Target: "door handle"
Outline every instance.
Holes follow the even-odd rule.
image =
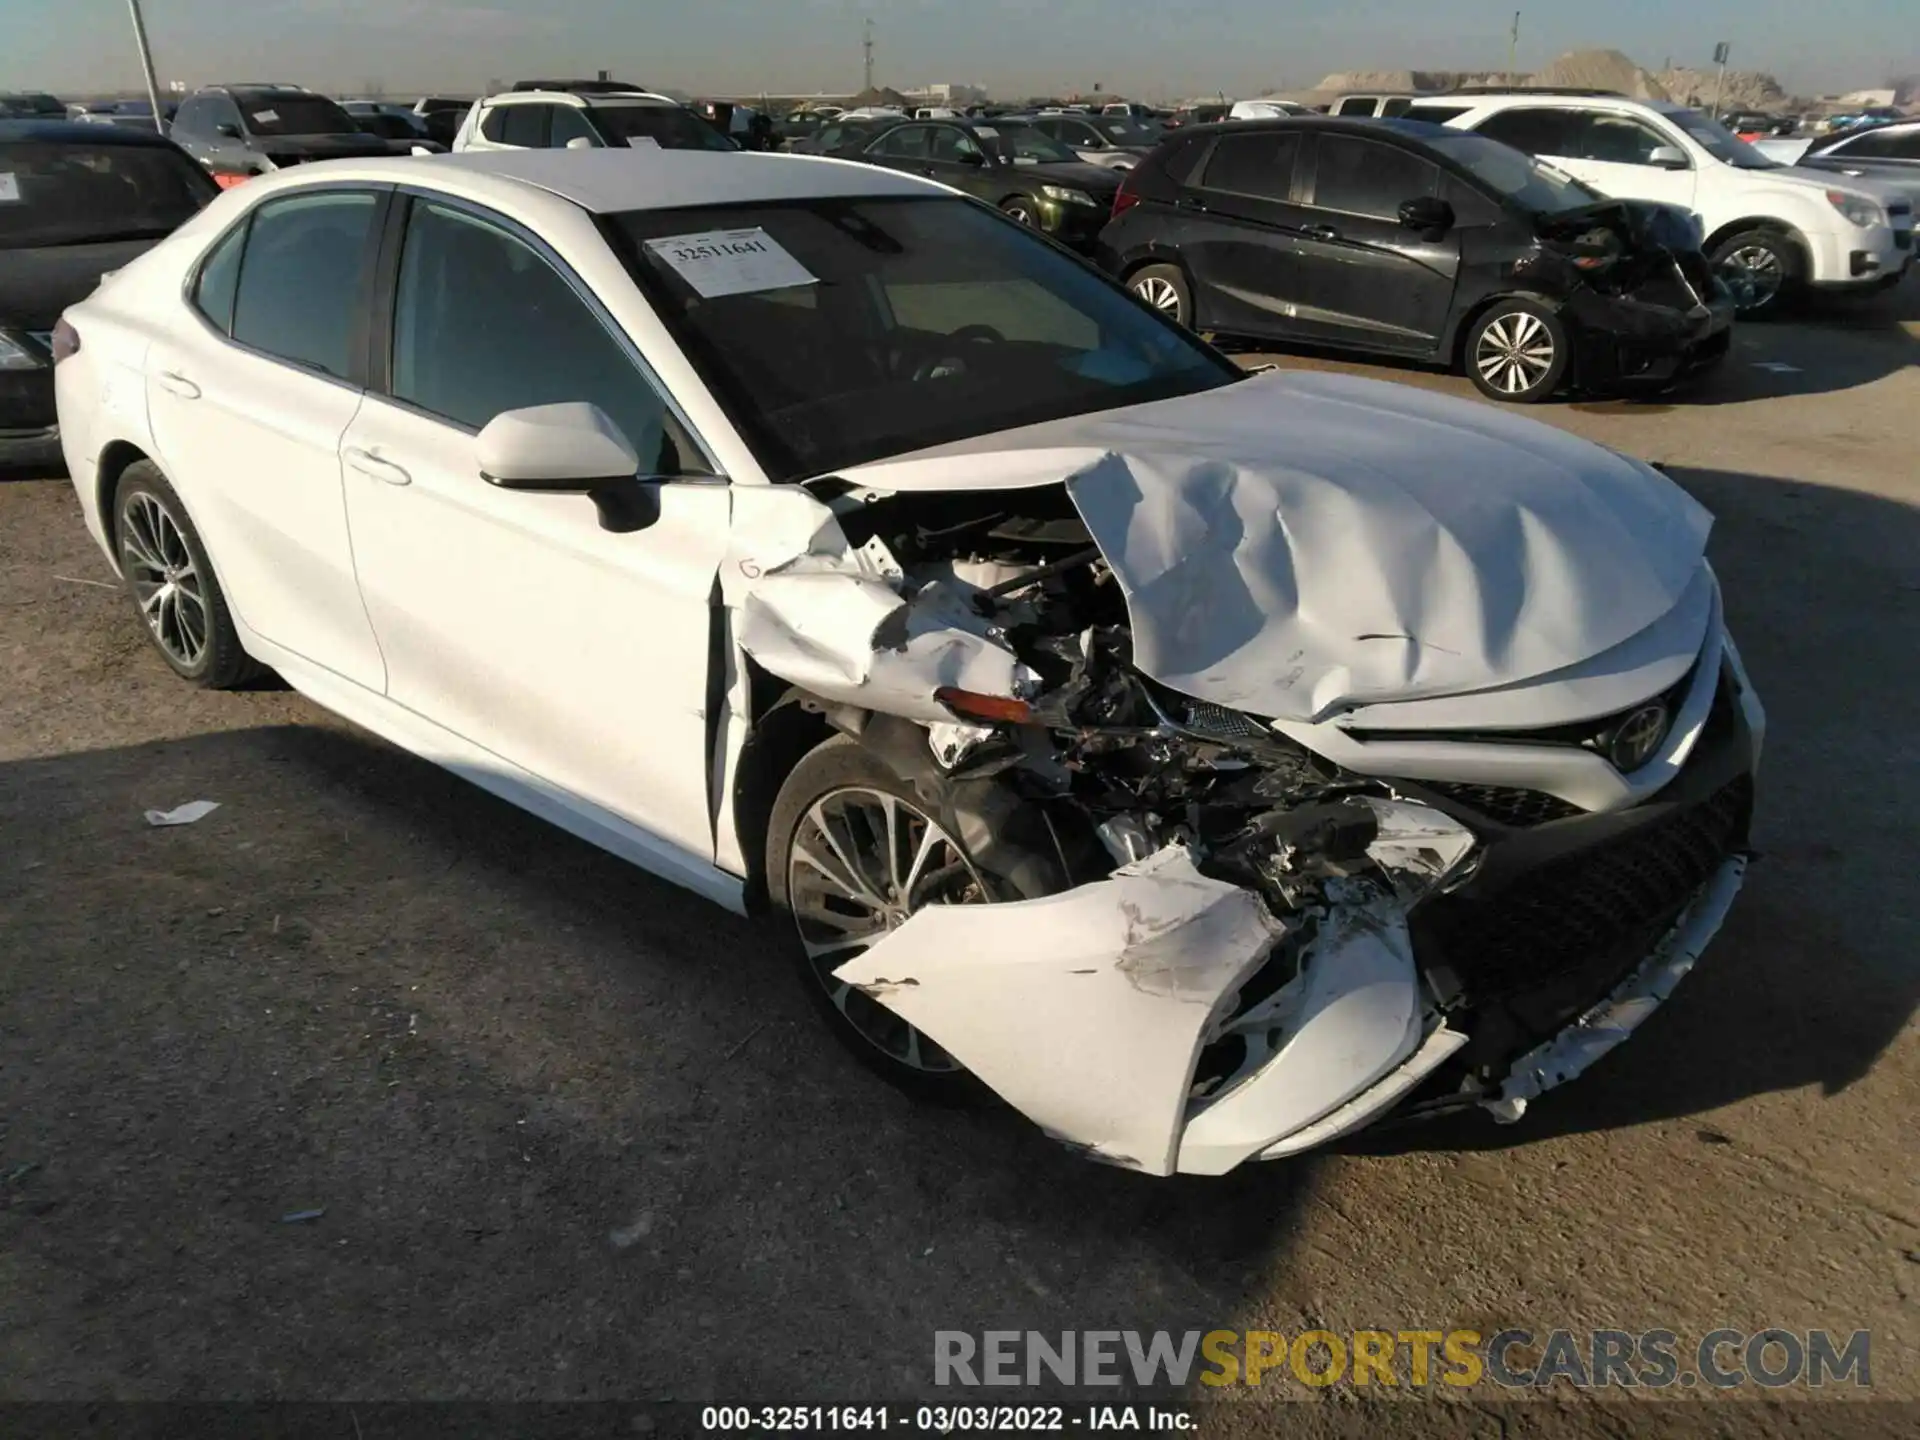
[[[1303,233],[1310,238],[1326,241],[1336,240],[1340,238],[1340,233],[1335,227],[1325,224],[1316,224],[1304,227]]]
[[[156,380],[163,388],[174,394],[187,399],[198,399],[201,395],[200,387],[185,376],[173,371],[162,371],[157,374]]]
[[[411,476],[405,469],[359,448],[349,448],[343,452],[343,458],[350,467],[360,473],[390,485],[403,486],[411,484]]]

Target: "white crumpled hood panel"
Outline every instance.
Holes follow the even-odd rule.
[[[1553,672],[1610,649],[1651,625],[1678,602],[1700,567],[1711,516],[1674,484],[1642,463],[1511,413],[1405,386],[1330,374],[1269,373],[1203,394],[991,435],[844,472],[847,481],[885,491],[1021,488],[1063,481],[1128,596],[1137,665],[1180,692],[1266,717],[1313,722],[1344,706],[1471,692]]]

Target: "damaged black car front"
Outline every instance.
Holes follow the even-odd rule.
[[[1543,398],[1564,384],[1591,391],[1669,387],[1717,366],[1728,351],[1737,302],[1702,253],[1698,218],[1679,206],[1604,198],[1552,166],[1483,136],[1418,124],[1433,151],[1458,170],[1447,181],[1454,222],[1461,226],[1462,250],[1457,312],[1470,317],[1460,338],[1466,371],[1483,392],[1502,400]],[[1560,333],[1557,344],[1528,346],[1527,317]],[[1564,372],[1551,364],[1564,354]]]

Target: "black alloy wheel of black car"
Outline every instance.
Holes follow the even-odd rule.
[[[1497,301],[1477,318],[1469,329],[1462,356],[1467,375],[1484,396],[1510,403],[1537,403],[1551,397],[1560,387],[1570,364],[1570,342],[1565,326],[1551,309],[1529,299],[1513,298]]]
[[[1190,288],[1185,276],[1177,266],[1158,264],[1143,267],[1132,274],[1127,283],[1130,291],[1161,315],[1189,328],[1192,324],[1193,310]]]

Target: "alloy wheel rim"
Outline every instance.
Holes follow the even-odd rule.
[[[1163,277],[1154,276],[1138,281],[1134,292],[1157,311],[1177,318],[1180,308],[1179,295],[1172,283]]]
[[[1750,310],[1762,308],[1771,302],[1778,294],[1784,279],[1784,268],[1777,252],[1764,244],[1748,244],[1735,249],[1725,257],[1720,267],[1723,278],[1742,300],[1742,308]]]
[[[1005,212],[1019,224],[1030,227],[1033,223],[1033,219],[1029,210],[1023,205],[1012,205]]]
[[[1490,386],[1506,394],[1523,393],[1541,384],[1550,372],[1555,358],[1554,341],[1546,323],[1538,317],[1525,311],[1513,311],[1495,318],[1485,327],[1476,345],[1475,362],[1479,374]]]
[[[813,975],[856,1033],[896,1062],[926,1074],[957,1074],[965,1068],[942,1048],[876,1000],[835,977],[832,971],[889,934],[925,905],[986,903],[987,892],[976,870],[940,825],[908,801],[880,790],[852,787],[832,791],[815,802],[802,817],[788,851],[788,904]]]
[[[150,632],[166,654],[184,669],[194,669],[206,653],[209,636],[209,617],[203,581],[180,526],[161,501],[147,492],[134,492],[123,507],[119,527],[122,566]]]

